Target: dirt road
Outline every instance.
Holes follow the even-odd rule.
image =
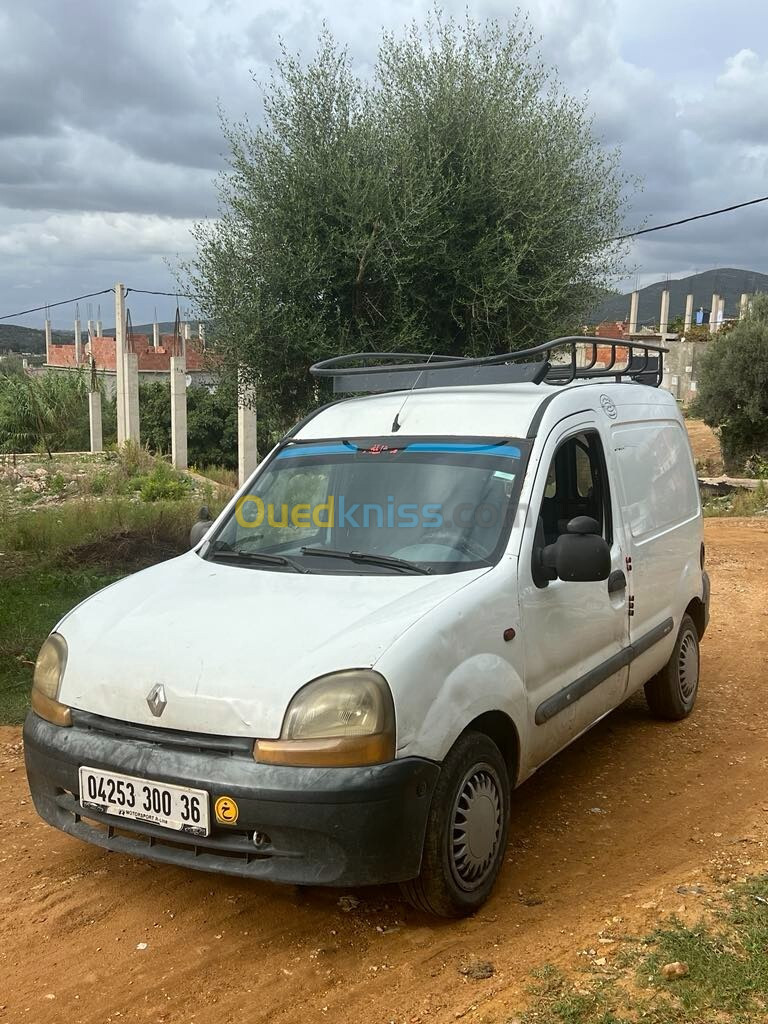
[[[395,890],[357,891],[358,905],[347,911],[338,905],[339,893],[275,888],[149,864],[86,846],[43,825],[34,814],[26,787],[18,729],[0,729],[0,1021],[50,1022],[295,1022],[440,1022],[458,1019],[501,1024],[517,1011],[531,970],[548,962],[567,968],[613,955],[612,935],[648,930],[667,910],[695,916],[715,884],[762,869],[768,857],[768,701],[765,567],[768,563],[768,522],[756,520],[708,520],[706,528],[713,587],[713,621],[703,647],[702,687],[697,711],[686,723],[670,725],[651,722],[640,699],[631,701],[540,772],[517,793],[508,861],[494,898],[477,918],[459,923],[437,923],[402,905]],[[472,981],[459,972],[463,960],[473,955],[493,963],[496,972],[488,980]],[[677,885],[700,882],[706,894],[680,895]]]

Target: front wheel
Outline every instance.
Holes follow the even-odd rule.
[[[681,720],[689,715],[693,709],[697,697],[699,682],[699,638],[697,628],[691,617],[685,613],[682,620],[676,643],[669,661],[660,672],[645,684],[645,694],[649,708],[654,716],[667,720]]]
[[[461,736],[446,758],[434,793],[426,832],[421,871],[418,878],[400,885],[404,895],[414,907],[439,916],[456,918],[471,914],[485,903],[497,878],[503,859],[509,827],[510,785],[507,768],[498,746],[484,734],[469,731]]]

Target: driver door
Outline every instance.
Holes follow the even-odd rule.
[[[521,619],[525,641],[525,676],[531,741],[529,745],[530,769],[538,766],[623,700],[628,683],[628,667],[623,662],[628,644],[628,615],[623,538],[614,506],[603,443],[595,422],[585,418],[576,425],[553,430],[544,448],[534,484],[523,540],[519,568]],[[535,584],[533,568],[534,549],[542,543],[553,543],[565,529],[569,520],[581,514],[596,519],[611,550],[611,574],[608,581],[582,582],[549,581],[545,586]]]

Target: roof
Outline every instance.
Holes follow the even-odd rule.
[[[302,424],[293,436],[298,439],[406,436],[501,437],[527,437],[537,413],[552,406],[553,417],[558,418],[583,408],[600,409],[600,395],[607,395],[620,410],[626,408],[631,419],[636,414],[628,412],[631,406],[676,406],[674,398],[666,392],[637,383],[583,380],[564,386],[524,383],[423,389],[411,392],[392,392],[338,401],[322,409]],[[392,429],[397,415],[400,431]]]

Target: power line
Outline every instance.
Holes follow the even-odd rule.
[[[193,299],[197,297],[189,293],[148,290],[129,287],[126,290],[126,295],[131,292],[142,294],[161,296],[167,296],[175,298],[183,297],[185,298]]]
[[[89,298],[109,293],[114,292],[114,288],[108,288],[103,290],[78,296],[73,298],[53,303],[49,303],[33,308],[5,315],[0,317],[0,321],[22,316],[35,312],[47,310],[52,308],[77,302]]]
[[[667,229],[694,221],[714,216],[753,205],[768,201],[768,196],[765,196],[716,210],[692,216],[675,221],[639,230],[611,238],[606,240],[608,242],[614,242],[631,238],[645,234]]]

